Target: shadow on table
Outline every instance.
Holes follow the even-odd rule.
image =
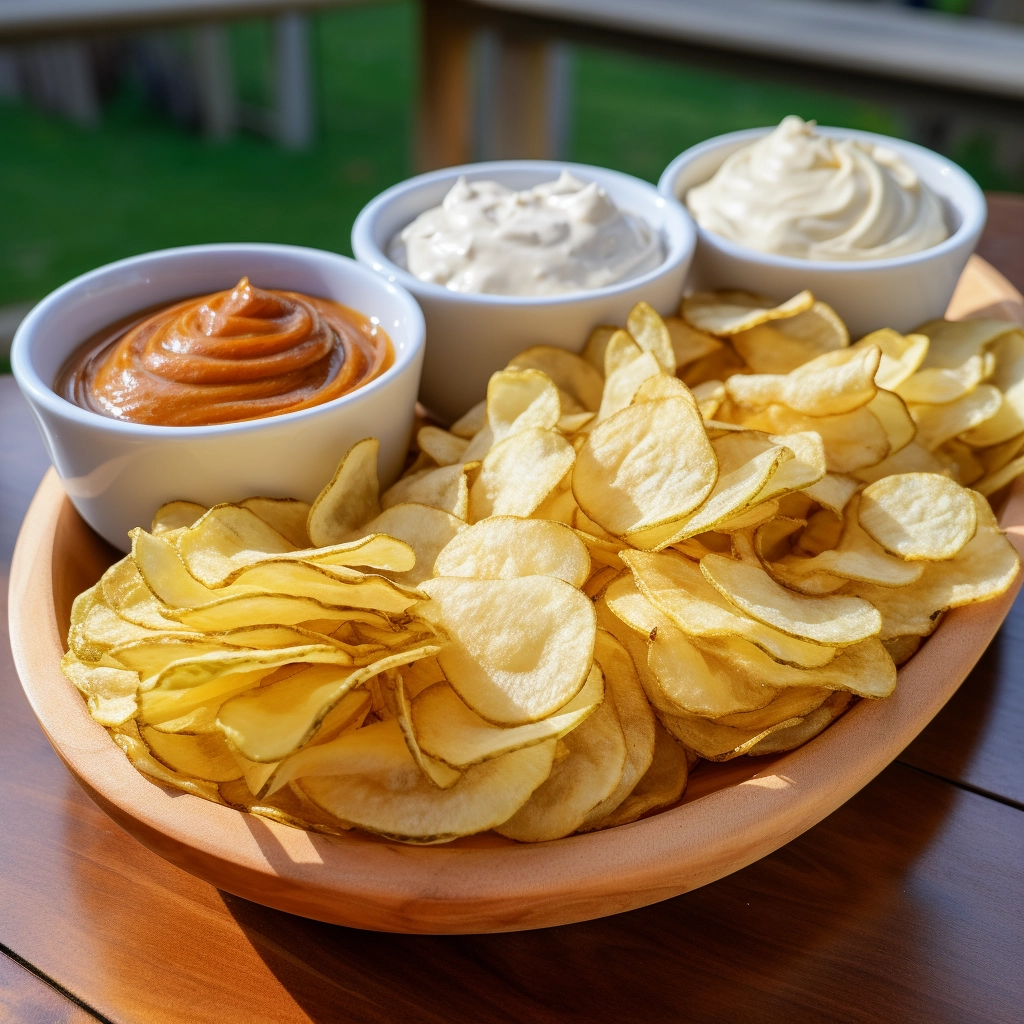
[[[265,963],[312,1021],[428,1021],[432,1022],[537,1021],[787,1021],[913,1019],[948,982],[935,972],[942,959],[928,948],[935,908],[909,880],[921,854],[944,828],[956,790],[903,767],[891,767],[829,819],[770,857],[712,885],[648,908],[593,922],[529,932],[471,936],[409,936],[357,931],[296,918],[223,894],[225,904]],[[878,1016],[850,1016],[829,1005],[854,983],[885,988],[893,975],[891,957],[900,959],[913,996],[901,1018],[898,1006],[877,1007]],[[745,1006],[751,1016],[735,1016]]]

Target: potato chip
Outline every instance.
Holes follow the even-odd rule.
[[[696,396],[679,378],[662,373],[656,373],[646,378],[641,384],[632,397],[631,402],[636,403],[675,397],[681,398],[697,407]]]
[[[821,436],[824,447],[827,468],[830,473],[846,474],[881,461],[889,452],[889,437],[879,421],[865,406],[845,414],[813,417],[797,413],[783,405],[774,405],[742,418],[744,426],[774,434],[787,434],[813,430]]]
[[[780,499],[793,491],[809,488],[826,477],[827,458],[821,435],[814,430],[778,435],[767,435],[773,443],[785,446],[793,454],[794,458],[781,461],[776,470],[757,496],[757,502],[764,502],[776,498]]]
[[[565,736],[591,715],[606,697],[601,671],[594,666],[589,674],[586,684],[574,698],[554,714],[535,722],[509,727],[495,726],[478,716],[460,700],[454,689],[444,682],[433,684],[413,702],[411,719],[420,745],[432,757],[452,767],[461,769],[521,748]]]
[[[449,789],[459,781],[462,772],[434,759],[421,749],[411,719],[411,704],[401,674],[396,672],[384,672],[380,678],[388,682],[393,691],[396,717],[398,721],[410,753],[426,779],[442,790]]]
[[[942,404],[908,404],[909,410],[917,425],[916,442],[929,451],[933,451],[947,440],[978,426],[998,413],[1003,403],[1002,393],[992,385],[980,384],[972,390],[954,401]]]
[[[600,409],[597,416],[596,422],[600,423],[631,403],[641,386],[650,378],[661,376],[663,372],[655,357],[650,353],[643,354],[610,373],[606,381]]]
[[[724,343],[714,336],[694,328],[680,317],[668,316],[663,321],[668,332],[677,368],[681,368],[721,350]]]
[[[813,416],[832,415],[851,412],[872,400],[877,392],[874,380],[881,353],[877,347],[849,348],[827,353],[784,375],[771,374],[737,375],[725,382],[730,398],[739,404],[754,407],[782,404],[797,412]]]
[[[710,420],[721,406],[726,397],[725,385],[721,382],[716,380],[707,380],[695,386],[692,393],[697,402],[699,411],[705,421]]]
[[[700,564],[702,573],[725,597],[749,616],[774,627],[783,633],[827,646],[841,646],[851,644],[878,633],[881,627],[881,616],[866,600],[837,596],[825,596],[813,598],[793,593],[777,583],[761,568],[722,555],[712,554],[704,557]]]
[[[582,587],[590,573],[590,557],[584,544],[568,527],[548,521],[494,515],[466,529],[440,552],[434,567],[434,573],[439,576],[485,579],[509,579],[532,575],[550,575],[561,579],[575,587]]]
[[[660,316],[648,303],[641,301],[634,306],[627,318],[626,328],[642,350],[654,355],[662,369],[669,374],[674,374],[677,363],[674,350],[668,328]]]
[[[614,373],[623,368],[642,356],[644,352],[628,332],[624,330],[616,330],[607,341],[604,351],[603,375],[607,386],[607,381]]]
[[[468,512],[469,491],[464,466],[456,464],[435,469],[428,469],[399,480],[381,496],[380,506],[384,510],[403,503],[423,504],[440,509],[460,519],[465,519]]]
[[[595,369],[603,378],[605,370],[605,352],[610,339],[621,329],[611,325],[599,325],[592,330],[580,356]]]
[[[782,304],[775,304],[773,300],[743,292],[725,291],[712,293],[697,293],[684,298],[679,313],[692,326],[713,335],[734,335],[770,321],[792,317],[811,309],[814,303],[813,295],[805,290]]]
[[[598,630],[595,643],[595,662],[600,666],[605,678],[606,692],[613,702],[626,744],[626,759],[618,785],[612,793],[588,812],[578,829],[585,831],[611,814],[633,791],[650,768],[654,757],[656,737],[655,728],[656,720],[639,679],[630,654],[613,635],[604,630]]]
[[[592,811],[577,831],[591,831],[630,823],[654,811],[664,809],[676,803],[682,796],[688,780],[688,761],[685,748],[673,738],[659,721],[655,720],[654,731],[654,747],[651,765],[629,794],[617,807],[604,817],[592,821]]]
[[[627,407],[596,427],[578,454],[571,484],[577,502],[586,514],[610,533],[621,536],[685,517],[709,495],[717,478],[717,463],[698,412],[682,398],[671,398]]]
[[[543,718],[565,705],[582,688],[590,668],[596,627],[593,606],[581,592],[563,581],[549,576],[532,576],[506,580],[439,578],[422,583],[422,589],[432,600],[419,610],[451,637],[438,656],[439,664],[456,692],[478,715],[497,724],[517,725]]]
[[[744,730],[718,724],[700,716],[692,715],[676,715],[660,714],[660,718],[664,726],[680,743],[700,756],[713,761],[729,760],[747,753],[760,741],[768,737],[771,733],[803,722],[797,717],[762,730],[752,729]]]
[[[550,774],[557,740],[549,740],[469,767],[453,787],[441,790],[426,780],[409,751],[397,720],[366,726],[329,743],[309,749],[304,774],[297,780],[301,790],[318,806],[330,814],[373,833],[408,842],[431,844],[486,830],[509,818]]]
[[[808,686],[804,687],[794,686],[779,690],[777,695],[764,707],[751,711],[739,712],[716,719],[717,724],[729,726],[735,728],[761,730],[775,726],[782,722],[806,716],[821,706],[834,691],[822,687]]]
[[[922,637],[911,635],[909,636],[898,636],[882,641],[883,645],[897,667],[903,665],[916,653],[922,641]]]
[[[736,352],[731,345],[723,343],[719,349],[680,368],[678,374],[685,384],[692,388],[710,380],[724,380],[737,373],[750,372],[743,360]]]
[[[951,559],[971,540],[977,530],[977,514],[971,492],[938,474],[912,473],[891,476],[870,484],[860,496],[860,519],[865,531],[886,550],[906,561],[928,560],[933,561]]]
[[[1005,442],[1024,432],[1024,332],[1016,330],[1003,335],[991,347],[996,360],[996,369],[989,383],[1003,391],[1003,402],[994,416],[965,433],[963,439],[974,447],[985,447]]]
[[[1024,457],[1018,457],[992,473],[988,474],[973,484],[973,488],[983,495],[988,496],[996,493],[1010,483],[1024,472]]]
[[[993,599],[1006,591],[1012,584],[1019,570],[1019,559],[1002,532],[988,502],[976,492],[968,492],[975,504],[977,528],[973,538],[951,559],[927,564],[921,579],[911,588],[881,588],[868,584],[850,583],[844,591],[870,601],[882,615],[881,640],[904,635],[928,636],[934,631],[942,612],[954,608]]]
[[[853,471],[853,475],[859,481],[868,483],[895,474],[912,472],[943,473],[945,469],[944,465],[938,458],[914,441],[879,463]]]
[[[878,387],[892,392],[918,369],[928,352],[929,340],[927,336],[922,334],[911,334],[904,336],[889,328],[884,328],[870,333],[850,347],[858,349],[876,345],[881,351],[879,367],[875,375],[875,382]]]
[[[827,304],[815,301],[810,308],[795,315],[765,323],[734,335],[730,338],[734,347],[755,373],[785,374],[819,356],[842,349],[849,345],[849,335],[843,322]]]
[[[731,518],[758,500],[781,465],[793,459],[793,452],[785,446],[773,443],[767,435],[751,431],[726,434],[711,442],[719,467],[719,473],[714,489],[698,510],[685,519],[630,534],[630,544],[645,550],[659,550],[681,540],[715,529],[719,523]]]
[[[534,426],[515,433],[496,445],[486,456],[469,495],[469,521],[474,522],[495,515],[527,517],[532,514],[572,468],[577,459],[573,447],[557,432]]]
[[[492,375],[488,384],[487,407],[488,421],[495,444],[521,430],[537,427],[550,429],[555,427],[561,415],[561,403],[555,383],[546,374],[534,369],[506,369]]]
[[[800,580],[823,573],[838,577],[872,583],[882,586],[899,587],[908,586],[920,578],[924,567],[910,564],[888,553],[862,525],[860,518],[864,505],[863,496],[854,496],[846,510],[838,543],[833,550],[825,550],[811,558],[788,554],[777,561],[764,563],[768,572],[782,584],[807,593],[822,593],[820,589],[806,590],[799,585]]]
[[[221,802],[217,784],[209,781],[192,778],[170,769],[152,755],[140,736],[138,728],[134,722],[129,721],[110,730],[111,737],[115,743],[125,754],[130,762],[138,771],[163,784],[190,794],[215,802]]]
[[[333,478],[314,501],[307,520],[307,532],[313,544],[318,547],[340,542],[347,534],[380,513],[377,461],[380,442],[374,438],[366,438],[352,446],[343,458]]]
[[[775,730],[752,746],[747,752],[751,757],[791,750],[802,745],[819,734],[845,711],[851,699],[850,694],[835,692],[829,696],[820,707],[803,718],[799,723]]]
[[[866,407],[878,420],[882,425],[888,438],[890,457],[915,439],[917,428],[904,401],[894,393],[880,389]]]
[[[496,828],[500,835],[523,842],[538,842],[556,839],[572,833],[583,824],[588,812],[611,795],[620,780],[626,761],[626,744],[613,703],[607,699],[579,726],[567,734],[562,741],[568,749],[568,755],[555,762],[548,777],[519,810]]]
[[[80,661],[72,651],[63,656],[61,663],[62,672],[76,687],[86,700],[90,713],[97,722],[108,727],[120,725],[128,721],[136,714],[139,683],[139,674],[115,664],[90,665]]]
[[[633,578],[625,577],[611,585],[606,594],[606,601],[612,612],[634,627],[644,631],[646,610],[636,603],[635,593],[640,593],[685,633],[692,636],[736,635],[746,638],[777,660],[809,668],[823,666],[836,653],[820,646],[794,638],[742,613],[719,593],[704,577],[697,565],[674,552],[651,553],[623,552],[623,558],[632,570]]]
[[[307,531],[307,525],[310,507],[307,503],[290,498],[252,497],[239,502],[239,506],[252,512],[297,548],[308,548],[311,544]]]
[[[228,749],[222,737],[211,735],[192,736],[163,733],[150,727],[142,727],[140,731],[140,737],[154,757],[174,771],[212,782],[228,782],[242,777],[242,771]]]
[[[191,501],[170,501],[161,506],[154,515],[150,532],[157,536],[191,526],[206,512],[206,506]]]
[[[445,466],[463,462],[465,452],[469,444],[468,440],[433,425],[428,424],[420,428],[417,434],[417,443],[421,451],[426,454],[439,466]]]

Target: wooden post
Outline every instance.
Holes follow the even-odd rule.
[[[421,171],[468,162],[474,159],[472,123],[472,70],[471,66],[473,26],[470,12],[456,0],[421,0],[419,107],[416,144],[416,166]]]
[[[309,53],[309,37],[308,16],[301,12],[287,12],[274,19],[275,81],[275,137],[284,148],[299,150],[308,148],[312,143],[314,135],[314,112]]]

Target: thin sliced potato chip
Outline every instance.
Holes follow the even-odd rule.
[[[191,526],[200,519],[207,509],[204,505],[188,501],[172,501],[164,504],[155,513],[152,522],[150,532],[157,536]]]
[[[795,315],[765,323],[731,337],[734,348],[756,373],[787,373],[821,355],[842,349],[849,345],[849,334],[844,324],[831,307],[824,303],[815,301],[810,308]]]
[[[456,464],[435,469],[428,469],[399,480],[381,496],[380,505],[383,510],[405,503],[422,504],[440,509],[460,519],[466,519],[468,507],[468,488],[464,466]],[[354,533],[362,523],[353,528]]]
[[[469,440],[473,439],[487,424],[486,398],[468,411],[451,425],[450,432],[459,437]]]
[[[891,476],[870,484],[860,496],[859,516],[865,531],[886,550],[906,561],[937,561],[953,558],[974,536],[978,525],[975,504],[971,492],[943,476],[923,473],[912,473]]]
[[[724,343],[712,335],[696,329],[680,317],[670,316],[663,319],[669,334],[677,368],[681,368],[721,350]]]
[[[933,451],[947,440],[977,427],[997,414],[1003,402],[1002,394],[997,388],[987,384],[981,384],[954,401],[943,404],[908,404],[909,410],[917,425],[916,442],[929,451]]]
[[[655,357],[663,370],[670,375],[675,373],[677,363],[669,330],[661,317],[648,303],[641,301],[634,306],[627,317],[626,328],[642,350],[649,352]]]
[[[1021,434],[1024,429],[1024,331],[1014,330],[1000,337],[991,348],[997,363],[990,383],[1003,391],[1003,402],[996,415],[964,434],[963,440],[974,447],[985,447],[1005,442]]]
[[[867,404],[867,408],[881,423],[888,437],[889,443],[889,456],[893,455],[914,440],[917,432],[917,427],[903,399],[891,392],[879,389],[872,401]]]
[[[891,392],[911,376],[920,366],[928,352],[929,340],[927,336],[922,334],[902,335],[889,328],[883,328],[867,335],[854,344],[851,348],[863,348],[876,345],[882,352],[878,370],[875,376],[876,385]]]
[[[775,304],[773,300],[743,292],[731,291],[709,293],[697,293],[682,299],[680,315],[692,326],[713,335],[735,335],[769,321],[788,318],[811,309],[814,303],[813,295],[808,291],[804,291],[783,303]]]
[[[605,351],[610,340],[621,328],[609,325],[599,325],[592,330],[580,356],[593,367],[603,378],[605,370]]]
[[[200,779],[216,783],[233,781],[242,777],[242,771],[222,738],[215,735],[180,735],[164,733],[150,727],[140,728],[140,736],[154,757],[174,771]]]
[[[313,544],[319,547],[339,542],[348,534],[380,513],[377,465],[379,443],[376,438],[367,438],[354,444],[343,458],[333,478],[316,499],[311,507],[307,522],[307,532]]]
[[[606,700],[582,723],[561,740],[569,750],[567,756],[555,762],[548,777],[534,792],[525,804],[495,830],[506,837],[522,842],[539,842],[561,838],[577,830],[591,810],[611,795],[620,780],[626,761],[627,752],[625,740],[613,702]]]
[[[671,398],[627,407],[594,428],[579,453],[573,473],[572,488],[581,510],[610,533],[621,536],[686,517],[710,494],[717,478],[717,463],[698,411],[683,398]]]
[[[611,610],[628,622],[632,621],[626,602],[630,599],[631,583],[686,634],[693,636],[736,635],[747,639],[761,648],[774,659],[807,668],[823,667],[836,653],[824,647],[797,639],[741,612],[709,583],[696,564],[673,552],[654,553],[623,551],[623,557],[633,572],[633,582],[626,577],[609,587],[606,599]]]
[[[337,740],[302,752],[304,773],[298,777],[298,786],[315,804],[338,819],[392,839],[421,844],[443,843],[459,836],[481,832],[500,824],[514,814],[551,772],[556,740],[549,740],[469,767],[453,787],[441,790],[426,780],[410,753],[398,721],[386,721],[348,733]]]
[[[307,532],[307,525],[310,507],[307,503],[291,498],[250,497],[237,504],[254,513],[297,548],[308,548],[311,542]]]
[[[430,424],[421,427],[417,434],[417,443],[421,451],[425,453],[439,466],[445,466],[465,462],[464,456],[469,445],[469,440]]]
[[[436,576],[484,579],[509,579],[533,575],[548,575],[561,579],[577,588],[581,588],[590,574],[591,562],[585,545],[570,528],[554,522],[505,516],[493,516],[468,528],[450,542],[440,553],[433,567]]]
[[[612,415],[630,404],[643,384],[651,378],[661,376],[664,372],[651,352],[643,354],[610,373],[606,380],[601,406],[595,422],[599,423],[606,420]]]
[[[480,716],[497,724],[517,725],[542,719],[565,705],[582,688],[590,669],[596,625],[593,606],[586,596],[566,582],[546,575],[504,580],[484,580],[440,578],[424,582],[421,588],[432,600],[419,608],[421,614],[439,625],[451,639],[437,656],[440,666],[458,695]]]
[[[554,429],[562,415],[561,402],[556,384],[545,374],[535,369],[507,369],[493,374],[488,382],[487,405],[488,421],[495,444],[524,429],[537,428]]]
[[[787,634],[827,646],[842,646],[852,644],[878,633],[881,628],[881,616],[867,601],[838,596],[809,597],[791,592],[774,581],[763,568],[712,553],[704,557],[700,564],[702,573],[726,598],[748,615]]]
[[[945,466],[938,458],[915,441],[912,441],[902,449],[875,465],[855,470],[853,474],[857,480],[868,483],[896,474],[917,472],[936,473],[945,473]]]
[[[474,522],[493,516],[510,516],[527,517],[534,513],[573,467],[576,457],[573,446],[555,431],[534,426],[513,434],[490,450],[483,461],[480,471],[469,493],[469,521]]]
[[[534,369],[546,374],[558,388],[567,393],[587,411],[595,413],[599,409],[603,387],[602,373],[585,358],[563,350],[547,346],[534,346],[516,356],[508,365],[513,369]],[[602,353],[601,368],[604,365]]]

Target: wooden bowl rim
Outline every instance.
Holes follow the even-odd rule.
[[[43,479],[19,534],[11,570],[10,633],[16,666],[29,702],[54,749],[87,792],[117,823],[156,852],[218,887],[257,902],[324,921],[375,930],[428,933],[490,932],[566,924],[643,906],[714,881],[772,852],[831,813],[886,767],[927,724],[959,686],[999,628],[1021,585],[1022,573],[1009,592],[994,601],[954,610],[901,671],[895,695],[878,702],[862,700],[817,739],[772,761],[746,779],[632,824],[535,845],[416,847],[354,834],[334,838],[305,832],[163,787],[137,772],[88,712],[82,699],[58,668],[64,648],[55,613],[53,550],[61,517],[73,512],[53,469]],[[1018,552],[1024,555],[1024,477],[1011,488],[1000,521]],[[1013,302],[1017,294],[1001,277],[1009,292],[1000,297]]]

